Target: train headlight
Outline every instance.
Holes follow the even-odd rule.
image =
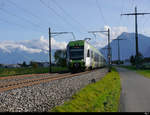
[[[69,61],[72,62],[72,60]]]
[[[84,59],[80,60],[83,61],[84,61]]]

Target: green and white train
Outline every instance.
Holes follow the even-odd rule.
[[[95,48],[88,43],[87,41],[83,40],[78,40],[76,41],[72,41],[68,43],[67,48],[67,65],[71,71],[75,72],[79,71],[83,71],[87,69],[93,69],[97,68],[104,67],[106,63],[104,56],[100,53],[100,51]]]

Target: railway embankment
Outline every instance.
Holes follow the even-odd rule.
[[[24,87],[11,90],[3,92],[0,93],[0,112],[46,112],[58,105],[62,105],[65,102],[71,99],[74,94],[87,85],[100,80],[107,73],[107,69],[105,68],[104,68],[92,72],[74,77],[61,79],[43,83],[37,85],[29,86]]]

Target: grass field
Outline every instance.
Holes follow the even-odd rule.
[[[119,103],[120,97],[121,86],[120,81],[120,77],[117,71],[113,68],[111,73],[109,73],[99,81],[98,82],[87,85],[86,87],[82,89],[72,97],[73,99],[69,101],[64,103],[63,105],[53,108],[50,112],[118,112]]]
[[[137,74],[138,73],[145,76],[145,77],[150,78],[150,70],[137,70]]]
[[[120,66],[134,71],[135,71],[140,74],[148,78],[150,78],[150,70],[146,69],[147,70],[141,69],[136,70],[136,67],[134,66]]]
[[[49,68],[47,67],[48,68],[41,67],[37,67],[39,68],[0,68],[0,77],[10,76],[17,75],[32,74],[49,73],[47,72],[49,72]],[[68,71],[67,67],[52,67],[52,72],[55,72]]]

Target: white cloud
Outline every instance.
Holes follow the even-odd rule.
[[[120,34],[124,32],[128,32],[128,31],[127,27],[122,26],[114,27],[110,27],[106,25],[107,26],[104,26],[103,30],[106,31],[107,31],[109,27],[110,31],[110,40],[111,42],[114,38],[115,39],[120,35],[122,35]],[[108,41],[108,36],[107,32],[105,33],[97,33],[98,36],[96,37],[100,39],[98,40],[96,40],[95,47],[100,48],[105,47],[103,46],[107,45]],[[98,37],[99,35],[100,37],[101,38]]]
[[[67,45],[67,43],[65,42],[57,42],[53,37],[52,40],[52,48],[55,49],[65,49]]]
[[[143,33],[145,35],[150,36],[150,28],[144,28],[144,30],[138,33]]]
[[[42,37],[40,39],[28,40],[23,41],[19,42],[7,41],[0,42],[0,49],[1,49],[5,52],[11,53],[13,51],[17,50],[21,51],[25,51],[29,53],[39,53],[43,51],[43,52],[48,53],[49,47],[49,40],[45,39],[44,36],[40,36]],[[52,40],[52,49],[62,49],[66,48],[67,43],[65,42],[60,42],[56,41],[53,37]]]
[[[30,53],[38,53],[42,51],[39,49],[35,49],[26,47],[26,46],[15,42],[5,41],[6,42],[1,42],[0,44],[0,48],[5,52],[12,53],[10,52],[17,49],[21,51],[26,51]]]

